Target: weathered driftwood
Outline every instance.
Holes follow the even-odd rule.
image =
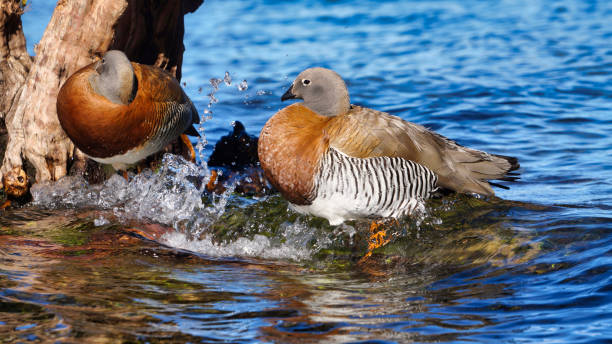
[[[4,117],[8,136],[8,143],[0,171],[0,187],[5,183],[11,183],[10,175],[22,175],[26,159],[33,167],[36,181],[55,180],[65,175],[70,161],[75,157],[82,162],[84,158],[74,147],[61,128],[56,113],[56,98],[60,87],[67,78],[79,68],[96,60],[108,49],[123,49],[131,60],[147,64],[157,63],[180,76],[180,68],[184,47],[182,42],[184,30],[183,15],[198,8],[204,0],[178,0],[162,2],[151,0],[60,0],[41,40],[34,50],[36,54],[32,65],[25,49],[25,40],[21,28],[19,0],[3,0],[0,18],[0,28],[3,34],[0,43],[1,65],[8,64],[8,74],[1,70],[0,98],[7,100],[0,107],[0,120]]]
[[[20,0],[13,1],[1,1],[0,6],[0,48],[0,96],[2,100],[0,103],[0,157],[4,156],[4,152],[7,145],[8,137],[8,132],[4,122],[12,123],[13,116],[8,116],[9,111],[24,83],[33,61],[27,52],[25,38],[22,30],[21,15],[24,11],[20,6]],[[25,174],[20,165],[18,168],[7,168],[4,173],[0,172],[0,187],[3,183],[3,179],[7,179],[13,187],[7,190],[10,194],[19,197],[23,195],[23,185],[27,185],[27,179],[24,179]]]
[[[25,81],[25,78],[28,73],[32,63],[32,58],[27,54],[26,41],[22,29],[21,15],[24,11],[19,5],[19,0],[13,1],[3,1],[0,5],[0,30],[3,34],[0,37],[0,94],[4,95],[2,103],[0,101],[0,119],[3,120],[9,110],[15,96]]]

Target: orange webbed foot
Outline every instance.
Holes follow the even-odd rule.
[[[384,221],[378,222],[373,220],[371,224],[369,230],[371,234],[368,240],[368,252],[360,259],[359,263],[363,263],[371,256],[374,249],[381,247],[385,245],[391,241],[386,239],[387,229],[378,229],[384,226]]]
[[[210,179],[206,186],[207,191],[211,192],[215,189],[216,185],[216,181],[218,176],[218,174],[216,170],[211,170],[211,174]]]

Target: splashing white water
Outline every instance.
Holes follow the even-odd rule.
[[[248,88],[248,84],[246,80],[243,80],[242,82],[237,85],[238,90],[241,91],[246,91]]]
[[[178,229],[184,229],[184,225],[194,222],[193,214],[210,213],[210,207],[206,207],[202,200],[205,185],[204,181],[208,180],[210,173],[206,167],[202,167],[186,161],[181,157],[170,154],[166,154],[163,158],[160,170],[156,173],[147,168],[128,182],[117,173],[100,185],[90,185],[80,176],[67,176],[54,183],[48,182],[35,184],[31,189],[34,205],[52,208],[63,207],[70,207],[81,208],[91,207],[113,211],[114,215],[120,220],[136,219],[141,220],[149,220],[173,226]]]
[[[95,226],[102,226],[114,222],[126,224],[135,220],[159,223],[170,226],[176,230],[163,236],[160,241],[168,245],[193,251],[212,256],[234,256],[257,257],[268,259],[287,259],[299,261],[309,258],[315,251],[306,244],[314,241],[317,248],[325,247],[329,238],[315,239],[313,230],[307,226],[299,223],[283,225],[278,238],[270,238],[256,234],[251,238],[239,237],[222,244],[215,243],[209,233],[211,227],[224,213],[233,190],[231,185],[223,195],[212,195],[212,202],[206,202],[205,185],[210,176],[209,168],[191,163],[178,156],[167,154],[163,157],[160,169],[156,172],[146,169],[131,178],[129,182],[116,173],[102,184],[90,185],[80,176],[67,176],[56,182],[47,182],[35,184],[31,189],[34,205],[47,208],[93,208],[107,212],[96,212],[97,216],[93,221]]]
[[[224,79],[223,79],[226,85],[227,86],[231,86],[232,82],[232,79],[230,74],[227,70],[225,73]]]
[[[240,237],[229,243],[217,243],[211,235],[203,235],[197,240],[190,239],[188,235],[180,232],[172,232],[162,236],[161,241],[170,246],[201,253],[211,256],[229,256],[254,257],[268,259],[287,259],[295,261],[303,261],[311,259],[314,253],[322,249],[328,248],[333,244],[333,240],[329,236],[323,235],[315,229],[299,221],[295,223],[283,223],[279,229],[280,237],[269,237],[257,234],[250,238]],[[352,239],[356,229],[348,225],[337,226],[333,233],[328,233],[335,237],[346,235]]]
[[[312,254],[310,250],[303,246],[301,247],[288,244],[275,245],[270,239],[263,235],[256,235],[251,239],[241,237],[230,243],[226,244],[219,244],[214,242],[210,236],[205,236],[197,240],[190,240],[187,235],[179,232],[173,232],[163,236],[161,240],[167,245],[195,252],[199,252],[211,256],[219,257],[228,256],[255,257],[267,259],[290,259],[296,261],[302,261],[310,258]]]

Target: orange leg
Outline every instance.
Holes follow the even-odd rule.
[[[369,230],[371,234],[368,240],[368,252],[360,259],[359,263],[363,263],[372,255],[372,251],[377,248],[381,247],[389,243],[390,239],[385,239],[386,235],[386,230],[384,229],[377,230],[384,225],[384,220],[379,223],[376,221],[372,221],[371,225]]]
[[[215,188],[215,183],[217,179],[218,175],[217,171],[215,170],[211,170],[211,176],[209,182],[207,183],[206,188],[209,192],[212,192]]]
[[[0,210],[3,210],[11,205],[11,201],[9,200],[7,200],[0,205]]]
[[[189,160],[193,163],[195,162],[196,154],[192,144],[187,135],[183,134],[181,134],[180,137],[182,141],[188,149],[189,151]]]
[[[129,182],[129,178],[127,170],[122,170],[122,176],[123,176],[125,180]]]

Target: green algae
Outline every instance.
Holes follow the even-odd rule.
[[[533,205],[502,200],[498,198],[485,199],[461,194],[455,194],[430,200],[426,203],[426,214],[410,217],[395,221],[386,221],[381,229],[386,229],[389,243],[373,251],[372,259],[381,262],[391,262],[400,261],[404,264],[451,264],[455,265],[489,263],[496,265],[521,262],[533,258],[541,251],[541,245],[533,240],[531,231],[516,231],[513,224],[508,222],[508,213],[515,210],[532,209]],[[256,234],[263,235],[280,243],[287,241],[285,232],[292,226],[300,225],[312,234],[312,238],[305,245],[313,252],[312,261],[303,263],[308,267],[322,268],[336,271],[348,269],[367,253],[369,221],[351,221],[344,225],[355,229],[350,235],[320,218],[298,214],[287,209],[288,204],[280,196],[275,195],[257,203],[241,207],[231,207],[211,226],[214,239],[219,242],[226,243],[240,237],[252,238]]]
[[[49,240],[54,243],[69,247],[74,246],[80,246],[85,245],[91,241],[91,236],[98,228],[94,226],[92,221],[87,221],[79,220],[65,225],[61,225],[44,232],[39,232],[38,235]]]
[[[332,231],[334,227],[330,226],[325,219],[301,215],[292,211],[288,210],[288,203],[278,195],[274,195],[264,200],[244,207],[228,207],[223,215],[211,225],[211,232],[216,241],[221,242],[228,242],[239,237],[246,237],[251,238],[256,234],[265,236],[269,238],[277,238],[283,243],[281,230],[283,229],[285,224],[290,224],[299,222],[313,229],[327,231]]]

